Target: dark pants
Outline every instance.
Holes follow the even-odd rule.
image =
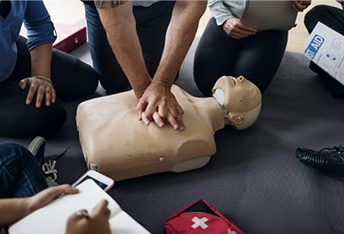
[[[22,79],[31,76],[31,66],[30,55],[26,46],[26,39],[20,36],[16,42],[18,50],[18,56],[16,66],[9,79],[0,83],[0,134],[17,137],[31,137],[39,135],[43,136],[47,136],[52,134],[59,130],[65,121],[66,117],[66,113],[64,109],[58,101],[47,108],[43,103],[41,108],[35,108],[35,96],[33,102],[29,105],[25,104],[26,97],[29,89],[23,90],[19,87],[18,82]],[[53,49],[51,68],[51,79],[55,89],[58,98],[65,100],[74,100],[92,94],[95,90],[98,84],[99,75],[94,71],[92,67],[86,64],[66,53]]]
[[[285,50],[288,36],[288,32],[275,30],[259,32],[255,35],[239,40],[228,36],[216,23],[214,18],[210,18],[206,28],[201,38],[195,53],[194,68],[194,75],[195,81],[200,91],[206,96],[210,96],[212,93],[211,91],[217,79],[224,75],[228,75],[236,77],[242,75],[256,85],[262,93],[266,90],[269,84],[276,72],[279,66]]]
[[[304,21],[306,28],[310,34],[314,28],[319,21],[341,34],[344,35],[344,11],[338,8],[324,5],[319,5],[310,10],[306,15]],[[344,96],[344,86],[332,77],[326,72],[314,63],[312,61],[310,64],[310,68],[320,76],[324,84],[329,90],[333,96],[339,97]]]
[[[171,1],[160,1],[148,7],[133,7],[133,12],[135,17],[137,33],[141,46],[145,62],[149,73],[153,77],[156,71],[160,61],[164,46],[166,30],[170,21],[173,8],[175,2]],[[93,4],[85,4],[85,8],[87,24],[88,38],[89,45],[94,69],[102,76],[100,80],[101,84],[108,92],[115,93],[126,90],[130,85],[128,80],[120,66],[108,42],[106,33],[100,20],[97,10]]]
[[[47,184],[43,173],[39,166],[38,162],[30,152],[24,147],[18,144],[14,143],[1,143],[0,146],[0,199],[5,198],[15,198],[26,197],[31,196],[47,188]]]

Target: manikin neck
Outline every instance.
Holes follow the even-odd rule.
[[[225,109],[224,104],[224,94],[222,89],[216,89],[214,95],[213,93],[213,97],[218,103],[221,107],[224,119],[225,124],[227,125],[231,124],[230,123],[228,119],[228,116],[229,112]]]

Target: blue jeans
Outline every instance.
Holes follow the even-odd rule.
[[[0,198],[15,198],[26,197],[31,196],[47,188],[48,187],[43,173],[39,166],[38,162],[32,154],[24,147],[18,144],[14,143],[9,143],[0,143]]]
[[[88,41],[94,69],[101,75],[100,82],[103,88],[112,93],[122,92],[130,87],[129,81],[120,66],[108,42],[106,32],[102,25],[97,9],[91,2],[84,2],[87,24]],[[137,33],[141,46],[143,55],[147,69],[151,77],[153,77],[159,65],[165,42],[165,34],[171,18],[172,12],[175,2],[173,1],[160,1],[148,7],[143,7],[137,6],[133,7],[133,12],[136,22],[136,27]]]

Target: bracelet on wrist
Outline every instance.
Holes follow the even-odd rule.
[[[36,78],[41,79],[47,81],[52,84],[52,81],[48,78],[44,76],[33,76]]]

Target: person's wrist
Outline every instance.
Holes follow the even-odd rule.
[[[134,91],[135,96],[139,99],[142,97],[145,91],[149,86],[151,83],[151,79],[148,75],[148,79],[146,78],[142,78],[139,82],[133,83],[131,83],[131,85]]]
[[[22,204],[24,216],[22,217],[24,217],[30,214],[36,210],[34,206],[33,208],[32,197],[27,197],[22,199]]]
[[[166,80],[160,79],[153,79],[152,83],[154,83],[156,85],[162,86],[168,88],[169,90],[172,86],[172,83]]]
[[[52,83],[51,79],[45,76],[37,75],[36,76],[32,76],[38,79],[40,79],[48,82],[52,84]]]

